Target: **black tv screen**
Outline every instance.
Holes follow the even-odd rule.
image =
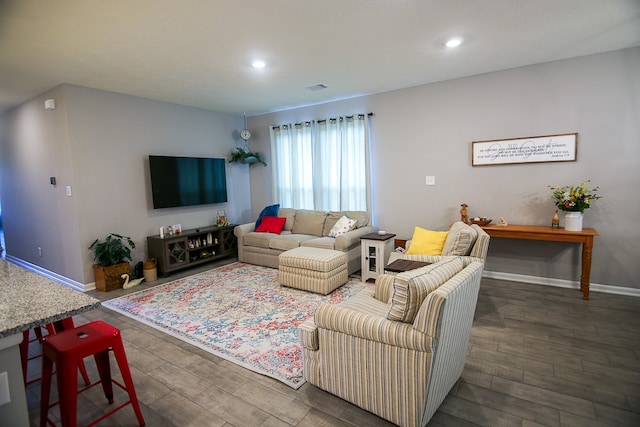
[[[149,159],[153,204],[154,209],[221,203],[227,202],[227,196],[225,160],[220,158],[206,158],[184,157],[160,156],[150,155]]]

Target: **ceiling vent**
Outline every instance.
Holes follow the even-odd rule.
[[[312,91],[316,91],[323,90],[328,88],[328,86],[324,84],[317,84],[315,85],[306,87],[306,89]]]

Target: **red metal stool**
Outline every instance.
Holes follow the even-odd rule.
[[[31,330],[23,331],[23,341],[20,343],[19,348],[21,359],[23,375],[24,387],[41,379],[39,377],[27,380],[28,361],[41,357],[42,357],[42,354],[37,354],[29,357],[29,345],[35,341],[42,342],[43,335],[42,332],[42,328],[45,328],[49,334],[54,334],[66,329],[70,329],[74,328],[74,324],[73,319],[70,317],[51,323],[45,325],[45,326],[33,328],[35,338],[31,339]],[[86,385],[90,385],[90,381],[84,362],[80,362],[79,368],[83,379]]]
[[[52,364],[56,363],[57,375],[57,384],[61,419],[63,427],[75,427],[77,412],[77,394],[82,392],[100,383],[110,405],[113,403],[113,382],[128,393],[129,400],[87,425],[92,426],[129,404],[132,405],[140,426],[144,426],[145,422],[140,409],[120,333],[118,329],[101,321],[95,321],[90,323],[49,336],[43,337],[43,364],[41,402],[40,425],[44,427],[47,422],[53,424],[48,418],[48,409],[56,403],[49,405],[52,370]],[[91,355],[95,358],[100,380],[78,391],[76,371],[82,359]],[[111,371],[109,361],[109,349],[112,349],[125,384],[124,386],[111,378]]]

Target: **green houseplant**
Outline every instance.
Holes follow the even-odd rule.
[[[232,151],[229,163],[236,163],[247,164],[260,163],[267,167],[266,163],[259,152],[255,152],[245,151],[242,147],[238,147],[233,151]]]
[[[108,291],[122,287],[123,282],[122,275],[130,273],[131,250],[135,248],[135,244],[129,237],[111,233],[101,242],[98,238],[89,246],[89,250],[93,251],[95,264],[93,265],[96,285],[96,288],[103,291]]]

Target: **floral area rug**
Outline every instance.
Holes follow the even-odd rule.
[[[322,302],[337,303],[373,285],[357,281],[351,281],[327,296],[280,286],[276,269],[236,262],[225,266],[104,302],[103,306],[118,312],[251,370],[276,379],[296,389],[304,384],[302,351],[296,327],[312,316],[317,306]]]

